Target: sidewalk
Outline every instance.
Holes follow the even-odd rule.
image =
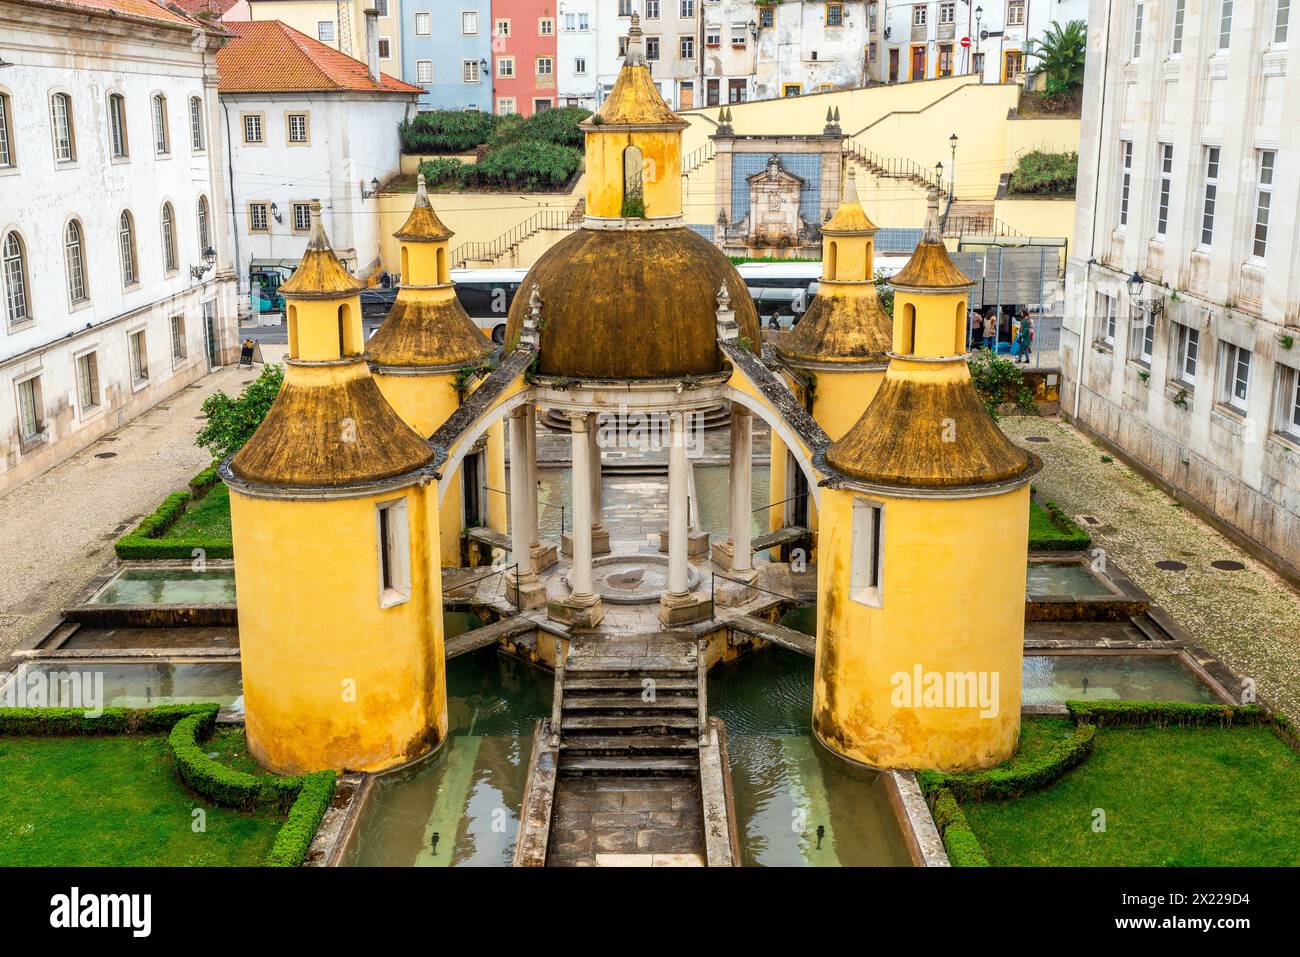
[[[1099,547],[1203,646],[1219,655],[1236,674],[1256,680],[1258,694],[1294,720],[1300,720],[1300,595],[1274,572],[1118,461],[1103,462],[1104,452],[1070,426],[1049,418],[1007,417],[1000,424],[1009,436],[1044,459],[1044,470],[1034,481],[1042,497],[1056,501],[1070,516],[1092,515],[1102,524],[1086,527]],[[1181,571],[1161,571],[1154,562],[1171,559],[1187,566]],[[1217,561],[1240,562],[1242,570],[1219,570],[1210,564]],[[1046,442],[1025,442],[1028,436],[1047,438]]]
[[[221,388],[233,395],[261,370],[228,366],[209,374],[146,413],[0,499],[0,647],[0,656],[8,654],[49,615],[70,603],[87,581],[113,557],[113,542],[170,493],[180,489],[211,461],[208,454],[194,444],[204,398]]]

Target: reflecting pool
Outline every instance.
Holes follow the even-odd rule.
[[[1069,700],[1156,700],[1201,703],[1217,703],[1219,699],[1204,682],[1175,655],[1139,655],[1106,654],[1102,655],[1025,655],[1023,671],[1023,705],[1060,705]]]
[[[1027,579],[1027,592],[1030,598],[1061,597],[1115,597],[1115,593],[1084,563],[1073,561],[1032,561],[1028,564]]]
[[[123,570],[91,599],[90,604],[175,605],[230,604],[235,602],[235,582],[234,569],[230,567],[209,568],[201,572],[179,567],[153,568],[130,567]]]

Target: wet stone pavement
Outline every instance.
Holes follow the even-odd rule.
[[[685,778],[588,777],[557,780],[555,810],[547,858],[547,866],[593,866],[600,865],[701,866],[703,858],[701,795],[698,780]]]

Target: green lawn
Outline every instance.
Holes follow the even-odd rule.
[[[1087,548],[1091,541],[1090,537],[1070,519],[1067,527],[1062,527],[1049,511],[1038,503],[1036,499],[1030,499],[1029,550],[1074,550]]]
[[[84,866],[257,866],[263,862],[285,817],[262,809],[251,814],[221,807],[188,792],[174,772],[165,733],[68,737],[0,737],[0,866]],[[206,815],[205,830],[195,833],[193,811],[200,807]],[[222,732],[222,746],[233,754],[243,749]]]
[[[1009,802],[962,802],[963,811],[992,865],[1111,866],[1300,865],[1300,758],[1265,726],[1242,726],[1230,728],[1099,728],[1091,758],[1047,788]],[[1049,737],[1066,731],[1064,718],[1025,718],[1025,750],[1050,746]],[[1093,831],[1094,809],[1105,810],[1105,832]]]
[[[218,482],[204,497],[194,504],[162,535],[162,539],[216,539],[230,541],[232,535],[228,487]]]

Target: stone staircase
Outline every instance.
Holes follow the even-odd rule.
[[[625,777],[698,777],[701,699],[697,651],[691,646],[689,654],[654,654],[639,658],[573,656],[563,675],[558,771],[561,778],[585,776]]]

